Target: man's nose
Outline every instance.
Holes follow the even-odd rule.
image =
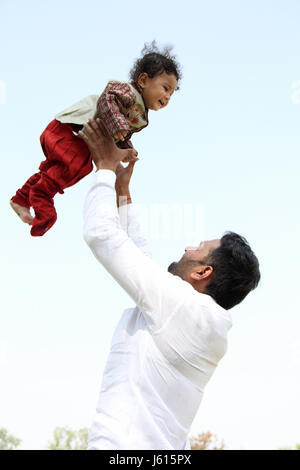
[[[192,251],[197,249],[197,247],[193,246],[188,246],[185,248],[185,252],[188,251]]]

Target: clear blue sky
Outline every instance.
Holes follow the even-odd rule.
[[[300,82],[300,6],[297,0],[252,2],[229,0],[141,3],[136,1],[107,3],[96,1],[0,1],[0,81],[1,227],[0,425],[22,439],[24,449],[44,448],[56,426],[89,427],[94,412],[102,373],[114,329],[123,309],[133,303],[94,260],[82,238],[82,208],[84,199],[93,179],[92,175],[55,198],[59,221],[43,238],[33,238],[9,207],[9,198],[37,168],[43,157],[39,142],[40,134],[56,113],[90,93],[101,93],[108,79],[128,80],[128,72],[146,41],[156,39],[159,44],[173,44],[184,73],[182,85],[166,109],[150,113],[150,126],[132,139],[142,158],[136,167],[132,191],[148,229],[153,257],[164,266],[180,257],[186,244],[221,236],[224,231],[233,230],[242,234],[249,240],[261,263],[262,280],[258,289],[232,311],[234,325],[230,333],[228,351],[207,388],[205,397],[193,426],[193,433],[209,430],[216,433],[231,448],[274,448],[299,442],[300,350],[299,260]],[[171,231],[165,235],[163,208],[172,208],[200,210],[199,238],[170,219]],[[158,209],[161,219],[152,221]]]

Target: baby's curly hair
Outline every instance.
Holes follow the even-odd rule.
[[[136,83],[140,74],[145,73],[151,78],[164,72],[168,74],[174,74],[178,82],[177,91],[179,88],[179,83],[182,78],[181,68],[176,59],[176,55],[171,55],[172,46],[166,46],[160,51],[155,40],[149,44],[145,43],[141,53],[141,57],[136,60],[129,74],[131,80]]]

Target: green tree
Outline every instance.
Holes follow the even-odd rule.
[[[218,440],[217,436],[208,431],[209,432],[204,432],[190,438],[191,448],[191,450],[223,450],[225,446],[225,445],[224,441],[218,442]]]
[[[54,429],[53,437],[53,441],[49,443],[48,449],[53,450],[86,450],[88,443],[88,428],[83,428],[77,431],[70,429],[67,427],[58,427]]]
[[[21,444],[21,440],[16,437],[12,435],[8,434],[8,432],[5,428],[1,428],[0,431],[0,450],[14,450]]]
[[[300,450],[300,445],[298,442],[295,446],[295,448],[288,448],[290,447],[284,448],[279,448],[279,450]]]

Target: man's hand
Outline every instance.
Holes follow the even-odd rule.
[[[104,123],[99,119],[93,120],[89,119],[88,123],[84,124],[86,135],[83,131],[79,131],[79,135],[86,143],[91,153],[92,158],[98,170],[99,169],[108,169],[116,172],[116,170],[121,161],[135,161],[137,153],[134,149],[119,149],[116,145],[112,137],[106,128]]]
[[[121,164],[119,164],[116,170],[116,188],[117,188],[121,191],[126,191],[129,187],[130,180],[132,175],[135,163],[140,159],[136,158],[133,160],[125,167]]]

